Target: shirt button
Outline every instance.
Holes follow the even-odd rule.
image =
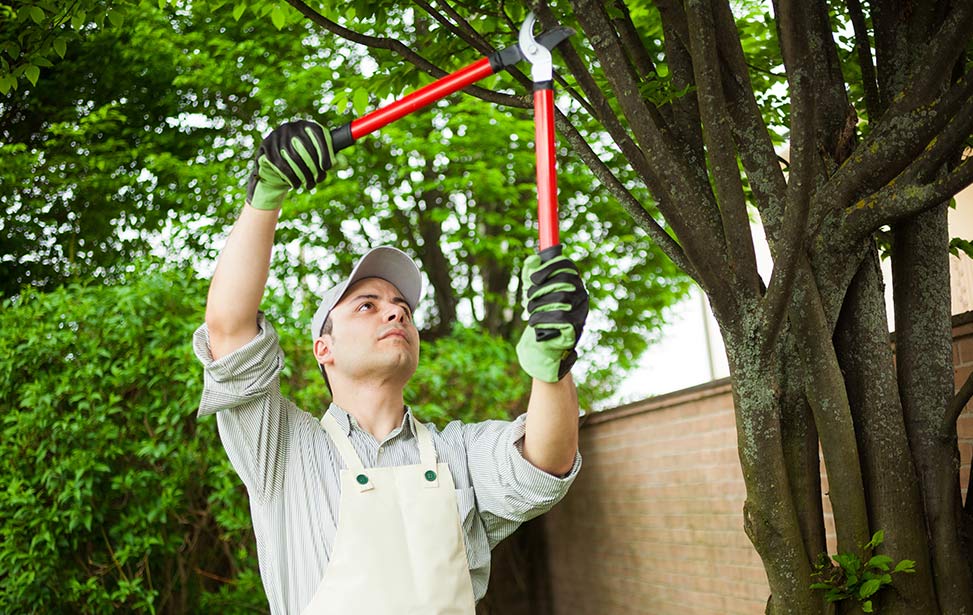
[[[435,471],[429,470],[425,472],[425,476],[426,480],[431,482],[432,481],[436,480],[437,475]]]
[[[369,479],[368,478],[365,474],[359,474],[356,478],[356,479],[359,484],[363,485],[367,484]]]

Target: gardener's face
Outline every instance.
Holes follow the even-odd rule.
[[[346,379],[353,381],[377,378],[400,382],[403,386],[414,373],[417,367],[419,354],[419,336],[407,301],[393,284],[381,278],[366,278],[352,285],[330,314],[332,325],[331,333],[323,335],[315,345],[315,353],[320,363],[326,367],[330,380]]]

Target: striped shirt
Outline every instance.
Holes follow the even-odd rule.
[[[279,377],[284,360],[276,332],[260,313],[257,336],[244,347],[213,361],[205,324],[194,333],[194,351],[204,367],[204,385],[198,416],[216,414],[219,433],[229,459],[248,490],[261,576],[272,613],[299,613],[310,601],[324,575],[337,531],[340,491],[340,472],[346,465],[316,417],[299,409],[280,394]],[[566,493],[581,467],[581,454],[576,454],[574,466],[565,477],[555,477],[533,466],[522,457],[526,414],[512,421],[492,420],[469,424],[453,421],[440,430],[428,423],[439,461],[448,463],[454,482],[475,598],[478,602],[485,595],[490,572],[490,551],[522,523],[550,510]],[[326,410],[338,419],[366,468],[419,464],[419,455],[411,410],[404,411],[402,424],[379,443],[370,433],[360,428],[354,417],[333,404]]]

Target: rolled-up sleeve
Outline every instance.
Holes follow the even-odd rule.
[[[564,497],[581,468],[581,455],[577,452],[572,469],[564,476],[552,475],[538,468],[525,459],[522,454],[523,442],[526,431],[526,413],[513,421],[486,421],[464,426],[470,474],[479,513],[484,522],[491,548],[508,536],[522,523],[548,511]]]
[[[209,333],[205,323],[195,331],[193,341],[194,352],[204,367],[204,385],[198,413],[199,417],[216,414],[219,433],[230,461],[253,497],[269,497],[281,487],[288,442],[290,406],[280,395],[279,375],[283,367],[283,355],[276,332],[262,315],[258,314],[258,334],[248,344],[214,361],[209,346]]]

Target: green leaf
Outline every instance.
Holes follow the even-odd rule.
[[[76,13],[75,13],[71,20],[72,28],[77,31],[79,31],[85,26],[86,22],[86,11],[80,10]]]
[[[21,46],[15,41],[12,40],[7,42],[2,47],[13,60],[17,60],[20,56],[22,52]]]
[[[862,608],[863,612],[870,613],[874,612],[873,611],[873,606],[872,601],[868,600],[869,601],[864,601],[862,604]]]
[[[124,23],[124,15],[118,10],[110,10],[108,13],[108,17],[111,24],[116,27],[121,27]]]
[[[40,68],[35,65],[30,65],[25,70],[24,74],[30,82],[34,85],[36,85],[39,78],[40,72]]]
[[[915,561],[906,559],[901,561],[894,567],[893,573],[901,572],[910,573],[915,573]]]
[[[43,9],[37,6],[30,6],[27,10],[30,17],[35,23],[39,25],[43,25],[45,18],[45,13]]]
[[[866,549],[873,548],[883,543],[884,537],[884,530],[879,530],[874,533],[871,539],[864,547]]]
[[[247,8],[247,2],[240,2],[233,8],[232,15],[235,21],[239,21],[243,14]]]
[[[271,20],[275,27],[279,30],[283,29],[285,22],[285,16],[283,8],[277,3],[273,8],[271,15]]]
[[[849,576],[856,576],[861,566],[861,561],[855,554],[837,554],[832,557],[846,572]]]
[[[969,257],[973,258],[973,243],[967,240],[959,238],[951,238],[949,246],[949,250],[952,255],[958,256],[961,251]]]
[[[867,581],[861,585],[858,591],[859,597],[863,598],[867,598],[877,592],[882,584],[880,580],[876,579],[872,579]]]
[[[64,58],[66,51],[66,41],[65,37],[59,37],[54,40],[53,45],[55,51],[59,57]]]
[[[893,559],[886,555],[875,555],[867,563],[865,568],[876,568],[880,570],[888,571]]]
[[[356,89],[353,95],[353,108],[356,115],[360,116],[364,115],[368,107],[369,101],[369,94],[367,90],[363,89]]]

